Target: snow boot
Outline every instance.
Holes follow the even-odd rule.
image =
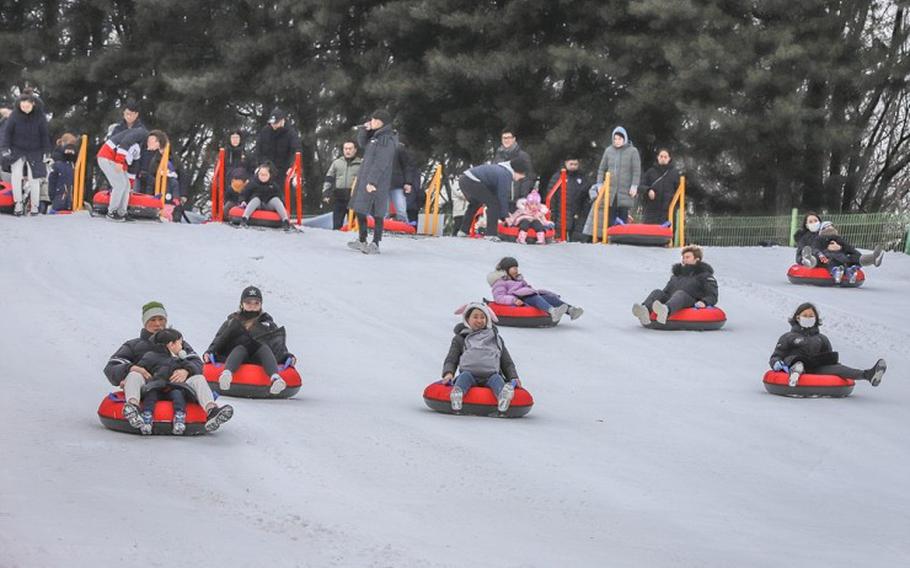
[[[542,245],[546,244],[546,235],[545,231],[539,231],[541,232],[537,232],[537,244]]]
[[[248,228],[249,226],[249,218],[245,217],[241,217],[240,222],[240,228]]]
[[[229,369],[224,369],[220,375],[218,380],[219,386],[219,390],[224,391],[229,390],[232,382],[232,373]]]
[[[642,326],[647,326],[651,323],[649,310],[642,304],[638,303],[632,305],[632,312],[639,320]]]
[[[173,421],[172,432],[173,435],[183,435],[185,431],[186,427],[185,421],[186,417],[186,413],[181,411],[177,411],[174,415]]]
[[[351,249],[358,252],[365,252],[366,244],[367,243],[356,240],[347,243],[347,246]]]
[[[519,231],[518,235],[516,240],[518,244],[523,244],[521,245],[527,244],[527,232],[525,231]]]
[[[224,423],[230,420],[233,414],[233,408],[229,405],[224,405],[220,407],[214,406],[207,412],[207,420],[205,424],[205,430],[210,433],[215,431]]]
[[[468,234],[464,231],[462,230],[458,230],[455,235],[455,236],[460,238],[467,237],[468,237]]]
[[[500,242],[503,240],[497,235],[488,235],[490,236],[485,236],[484,239],[485,240],[492,242]]]
[[[652,305],[652,309],[656,315],[656,321],[661,324],[666,324],[667,320],[669,316],[669,309],[667,305],[659,301],[654,301]]]
[[[270,394],[275,395],[279,394],[286,389],[287,385],[283,378],[282,378],[276,373],[271,376],[271,385],[269,390]]]
[[[803,362],[799,361],[791,365],[788,380],[788,387],[797,387],[800,375],[804,373],[805,369]]]
[[[380,254],[379,244],[376,242],[370,242],[366,246],[362,252],[365,254],[370,255]]]
[[[281,229],[286,232],[289,232],[291,229],[289,220],[283,220],[281,223]]]
[[[579,318],[584,312],[583,308],[575,306],[570,306],[567,311],[567,313],[573,321]]]
[[[873,387],[877,387],[881,382],[887,367],[886,363],[884,359],[879,359],[872,368],[864,372],[864,376],[868,379]]]
[[[141,413],[142,424],[140,427],[140,433],[144,436],[152,434],[153,426],[153,415],[151,411],[145,411]]]
[[[450,393],[450,403],[452,411],[456,412],[460,412],[462,410],[463,402],[463,397],[464,393],[460,387],[454,386]]]
[[[569,307],[566,303],[562,305],[557,307],[551,307],[548,311],[553,322],[558,323],[563,316],[567,313]]]
[[[809,246],[804,246],[800,252],[800,264],[807,267],[812,268],[816,267],[818,261],[816,257],[812,253],[812,248]]]
[[[846,274],[849,284],[855,284],[857,279],[857,275],[859,268],[858,266],[851,266],[846,269]]]
[[[876,245],[872,253],[865,254],[861,255],[860,260],[860,264],[863,266],[868,266],[873,265],[877,267],[881,265],[883,255],[884,251],[882,245]]]
[[[14,216],[23,216],[24,212],[24,207],[23,203],[19,202],[17,202],[14,206]]]
[[[499,412],[503,413],[507,411],[514,396],[514,386],[510,383],[506,383],[503,387],[499,395],[497,403],[497,408]]]
[[[122,413],[124,418],[132,427],[137,429],[141,428],[143,421],[137,406],[128,402],[124,404]]]
[[[845,271],[842,266],[836,266],[831,269],[831,274],[836,285],[838,285],[842,283]]]

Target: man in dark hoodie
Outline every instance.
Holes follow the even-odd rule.
[[[673,266],[671,278],[662,290],[656,289],[640,304],[634,304],[632,311],[644,327],[650,324],[650,311],[655,312],[658,323],[665,324],[669,316],[682,309],[691,307],[702,308],[715,305],[718,300],[718,287],[712,267],[702,261],[703,253],[699,246],[687,246],[682,249],[681,256],[682,262]]]
[[[391,114],[382,108],[371,114],[371,120],[358,128],[358,145],[365,150],[355,189],[350,202],[350,206],[357,216],[359,228],[359,240],[348,243],[348,247],[366,254],[378,254],[383,230],[383,221],[388,211],[389,197],[394,161],[398,146],[398,138],[391,126]],[[374,230],[373,241],[367,245],[368,223],[368,216],[372,216],[374,221]]]
[[[509,162],[516,158],[522,158],[527,165],[527,169],[525,177],[520,180],[516,180],[511,186],[508,199],[509,205],[509,212],[514,211],[515,203],[519,199],[527,196],[534,187],[536,180],[536,175],[533,170],[533,165],[529,154],[522,149],[519,144],[515,133],[512,128],[505,128],[501,133],[501,144],[494,153],[493,163]]]
[[[476,166],[465,171],[458,180],[460,190],[468,201],[468,206],[463,217],[461,227],[456,236],[467,236],[479,207],[487,205],[487,220],[486,237],[491,240],[498,240],[498,222],[506,218],[509,211],[508,201],[513,182],[524,180],[530,167],[525,158],[517,157],[510,161]]]
[[[668,217],[669,206],[680,182],[680,175],[673,162],[668,148],[662,148],[658,151],[657,164],[648,169],[644,175],[639,189],[642,195],[644,224],[662,224],[669,226],[671,221]]]

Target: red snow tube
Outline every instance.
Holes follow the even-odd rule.
[[[301,376],[293,366],[279,366],[279,375],[285,380],[287,387],[281,393],[274,395],[269,392],[272,381],[261,366],[252,364],[242,364],[233,375],[230,389],[226,391],[221,391],[218,383],[218,379],[225,365],[219,363],[205,363],[203,374],[213,391],[226,396],[249,398],[288,398],[297,394],[302,385]]]
[[[105,427],[117,431],[135,434],[140,434],[139,430],[132,427],[123,416],[124,394],[121,390],[107,395],[102,401],[98,410],[98,415],[101,422]],[[170,401],[164,400],[156,403],[153,414],[153,434],[160,435],[172,435],[173,406]],[[206,433],[205,426],[207,418],[206,412],[197,402],[187,402],[186,429],[183,435],[200,435]]]
[[[660,225],[644,224],[627,224],[623,225],[614,225],[608,228],[609,243],[645,246],[667,246],[673,240],[673,231],[671,227],[664,227]]]
[[[797,264],[793,264],[788,270],[787,275],[790,282],[796,284],[809,284],[819,286],[838,286],[827,268],[820,267],[810,268]],[[845,277],[839,286],[841,287],[854,288],[862,286],[865,280],[865,275],[861,267],[857,272],[856,282],[852,284]]]
[[[705,308],[684,308],[669,316],[666,324],[661,324],[656,321],[656,315],[653,311],[651,314],[651,323],[648,327],[649,329],[666,330],[694,330],[698,331],[717,330],[723,327],[726,322],[726,315],[722,309],[715,307],[707,307]]]
[[[501,222],[498,224],[498,234],[501,239],[505,241],[512,242],[516,241],[519,233],[519,229],[517,226],[513,227],[508,226]],[[527,233],[527,243],[532,244],[530,243],[537,244],[537,232],[533,229],[529,229]],[[545,230],[546,242],[552,242],[555,240],[555,229],[550,228]]]
[[[14,200],[11,187],[6,182],[0,182],[0,212],[7,213],[12,213],[14,209]]]
[[[128,203],[128,214],[133,217],[137,218],[158,219],[163,208],[160,198],[150,195],[132,192],[131,191]],[[110,191],[105,190],[94,193],[93,201],[93,212],[97,214],[103,215],[107,214],[110,202]]]
[[[536,328],[553,327],[557,325],[547,312],[528,305],[520,306],[499,304],[488,300],[484,300],[489,309],[495,314],[498,320],[497,325],[509,327],[529,327]]]
[[[855,384],[853,380],[833,375],[816,375],[807,373],[800,375],[797,386],[789,387],[789,373],[770,370],[764,374],[763,382],[766,389],[770,394],[795,397],[845,397],[851,394]]]
[[[258,209],[252,213],[248,225],[272,228],[279,228],[281,225],[281,219],[277,212],[269,210]],[[228,213],[229,221],[235,225],[239,224],[243,215],[245,208],[237,206],[230,209]]]
[[[416,227],[408,223],[395,219],[385,219],[383,223],[383,231],[387,232],[405,234],[416,234],[417,232]],[[367,216],[368,228],[372,229],[375,228],[375,222],[372,216]],[[350,229],[346,223],[341,230],[346,232],[350,230]]]
[[[510,407],[505,413],[499,413],[497,406],[497,400],[490,388],[486,387],[473,387],[464,396],[462,409],[458,414],[465,414],[495,417],[507,417],[511,418],[524,416],[529,413],[533,405],[533,399],[530,393],[522,387],[516,388]],[[424,401],[428,407],[436,411],[451,414],[457,414],[452,411],[449,397],[453,386],[444,384],[440,381],[436,381],[425,388],[423,395]]]

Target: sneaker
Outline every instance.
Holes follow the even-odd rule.
[[[508,409],[514,396],[514,386],[510,383],[506,383],[499,394],[497,406],[499,412],[506,412]]]
[[[800,263],[804,266],[812,268],[816,267],[818,261],[816,257],[812,253],[812,248],[809,246],[804,246],[800,252]]]
[[[852,284],[856,283],[858,271],[858,267],[853,266],[846,269],[846,274],[848,279],[848,283]]]
[[[462,230],[458,230],[455,235],[455,236],[460,238],[467,237],[468,237],[468,233]]]
[[[642,326],[647,326],[651,323],[649,311],[643,304],[637,303],[633,305],[632,312],[639,320]]]
[[[618,217],[615,217],[614,220],[614,224],[617,225],[625,225],[626,223],[626,222]]]
[[[205,430],[210,433],[215,431],[224,423],[230,420],[233,414],[233,408],[229,405],[224,405],[220,407],[214,406],[207,412],[207,420],[205,424]]]
[[[186,417],[186,412],[177,411],[174,415],[172,430],[172,435],[183,435],[185,431],[186,427],[185,421]]]
[[[491,235],[489,236],[485,236],[484,239],[491,242],[501,242],[501,238],[497,235]]]
[[[347,246],[351,249],[358,252],[364,252],[367,245],[363,242],[358,240],[352,241],[347,243]]]
[[[220,375],[218,380],[219,386],[219,390],[224,391],[229,390],[232,382],[232,373],[229,369],[224,369]]]
[[[450,393],[450,402],[452,411],[457,412],[461,411],[463,404],[463,392],[461,388],[456,386],[457,387],[453,387]]]
[[[22,216],[24,213],[24,208],[23,204],[20,202],[15,204],[14,209],[14,215],[17,216]]]
[[[537,233],[537,244],[541,245],[546,244],[546,233],[543,231]]]
[[[527,232],[525,231],[519,231],[518,235],[516,240],[518,244],[526,244],[527,240]]]
[[[873,368],[865,372],[869,375],[869,381],[873,387],[877,387],[881,382],[884,374],[887,368],[886,363],[884,359],[879,359],[876,363]]]
[[[272,382],[269,390],[270,394],[275,395],[279,394],[286,389],[287,385],[284,379],[277,374],[273,374],[271,378]]]
[[[153,415],[151,411],[144,411],[141,415],[142,424],[139,429],[142,435],[151,435],[153,427]]]
[[[666,324],[667,320],[669,316],[669,309],[667,305],[659,301],[655,301],[652,305],[652,309],[656,315],[656,321],[661,324]]]
[[[567,311],[567,313],[573,321],[579,318],[584,312],[583,308],[574,306],[570,306]]]
[[[562,317],[567,313],[569,307],[567,304],[563,304],[557,307],[552,307],[547,311],[550,315],[553,322],[559,322]]]
[[[880,267],[882,263],[884,252],[882,245],[876,245],[873,252],[873,265],[876,267]]]
[[[800,375],[804,373],[805,369],[803,362],[799,361],[791,365],[788,381],[788,387],[797,387]]]
[[[281,229],[286,232],[289,232],[291,229],[289,220],[283,220],[281,223]]]
[[[840,284],[843,280],[844,275],[845,271],[843,267],[839,266],[831,268],[831,274],[834,280],[835,284]]]
[[[106,217],[107,219],[116,222],[126,222],[126,217],[122,215],[115,211],[107,213]]]
[[[143,423],[143,419],[137,406],[128,402],[124,404],[122,413],[125,420],[134,428],[139,429]]]
[[[375,242],[369,242],[365,247],[362,252],[368,255],[380,254],[379,244]]]

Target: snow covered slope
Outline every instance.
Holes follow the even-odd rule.
[[[908,452],[910,257],[890,253],[859,291],[791,286],[785,276],[793,250],[746,248],[708,249],[706,260],[716,268],[729,325],[717,333],[657,332],[640,328],[629,307],[665,282],[677,250],[571,245],[536,247],[456,239],[388,238],[379,257],[351,253],[344,245],[348,235],[312,229],[301,235],[208,226],[107,222],[82,215],[23,219],[0,216],[0,294],[3,304],[0,381],[0,566],[453,566],[910,566],[910,458]],[[140,304],[155,298],[165,303],[174,326],[201,352],[251,282],[264,288],[266,309],[289,329],[289,347],[299,355],[305,384],[297,398],[281,402],[228,399],[236,410],[234,419],[213,436],[189,439],[133,437],[104,429],[94,413],[110,387],[100,372],[111,352],[140,330]],[[451,311],[463,302],[490,294],[484,277],[502,255],[516,255],[530,283],[553,290],[586,309],[585,317],[549,330],[503,329],[502,333],[537,404],[527,418],[514,420],[446,416],[428,410],[420,397],[424,386],[438,377],[457,317]],[[859,383],[852,397],[842,400],[794,400],[766,394],[760,382],[770,353],[792,309],[802,300],[818,302],[826,331],[845,363],[866,367],[884,355],[890,367],[880,388]]]

